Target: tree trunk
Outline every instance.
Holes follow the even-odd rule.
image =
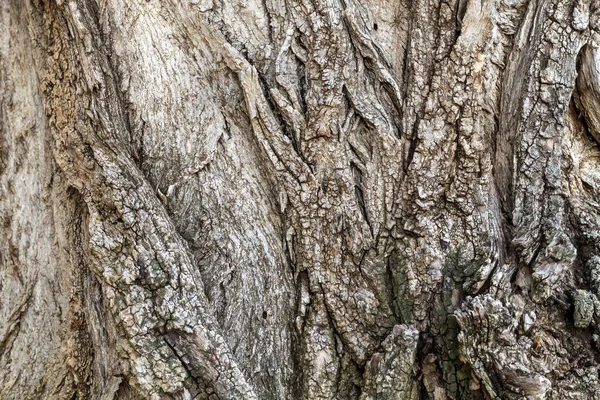
[[[600,4],[591,0],[163,0],[0,0],[0,399],[318,399],[599,399],[600,391]]]

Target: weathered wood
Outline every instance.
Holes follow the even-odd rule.
[[[0,9],[0,396],[7,399],[429,399],[594,399],[600,397],[598,350],[600,314],[600,99],[599,6],[594,0],[495,1],[217,0],[3,0]]]

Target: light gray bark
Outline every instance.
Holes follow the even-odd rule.
[[[0,0],[0,398],[5,399],[539,399],[600,399],[599,363],[600,317],[600,10],[596,0],[371,0],[164,0]]]

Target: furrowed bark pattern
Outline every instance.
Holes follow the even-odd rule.
[[[1,7],[0,68],[0,229],[0,316],[0,398],[201,399],[594,399],[600,394],[597,358],[600,316],[600,213],[600,152],[598,5],[593,0],[430,0],[362,2],[358,0],[5,1]]]

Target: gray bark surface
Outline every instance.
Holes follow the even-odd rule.
[[[358,399],[362,400],[481,399],[599,399],[600,391],[600,5],[594,0],[0,0],[0,399]]]

